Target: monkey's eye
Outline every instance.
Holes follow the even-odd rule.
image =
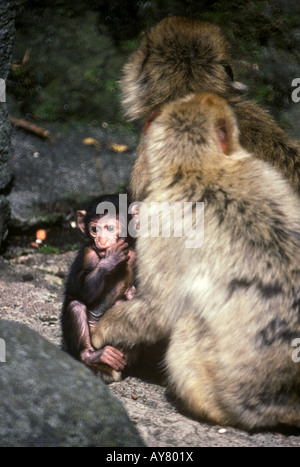
[[[91,229],[92,234],[97,234],[99,230],[100,229],[96,226],[92,226]]]
[[[114,232],[115,230],[115,226],[113,225],[107,225],[107,230],[110,232]]]

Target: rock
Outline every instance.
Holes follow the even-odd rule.
[[[0,7],[0,77],[5,83],[10,69],[12,58],[12,49],[14,44],[15,32],[14,19],[15,15],[16,3],[15,1],[2,1]],[[4,190],[10,182],[12,177],[12,172],[8,166],[7,162],[8,162],[10,138],[10,125],[8,119],[8,115],[6,102],[1,102],[0,107],[0,194]],[[10,213],[7,202],[5,201],[4,196],[0,195],[0,245],[5,237]],[[5,94],[1,88],[1,99],[5,98]]]
[[[91,127],[71,128],[62,132],[59,124],[43,125],[50,131],[53,143],[44,140],[22,130],[13,129],[10,151],[11,155],[9,165],[14,174],[14,183],[11,191],[8,196],[12,211],[10,226],[25,231],[30,227],[44,225],[52,225],[64,219],[66,213],[70,213],[73,209],[83,209],[87,201],[91,198],[101,195],[103,191],[99,178],[97,167],[101,167],[102,176],[106,193],[119,192],[123,184],[127,184],[136,155],[131,137],[122,137],[116,133],[107,136],[103,130]],[[115,152],[107,148],[110,141],[128,145],[131,149],[122,153]],[[93,138],[102,145],[101,151],[96,152],[95,147],[82,143],[87,138]]]
[[[0,74],[1,78],[5,80],[8,75],[12,58],[12,50],[14,45],[15,33],[15,28],[14,24],[16,5],[17,7],[17,2],[14,0],[6,1],[8,0],[3,0],[0,5]]]
[[[122,447],[120,446],[140,447],[144,445],[136,429],[119,401],[110,393],[109,389],[84,366],[34,331],[22,324],[1,320],[0,325],[1,343],[5,342],[5,358],[0,358],[0,382],[1,404],[0,433],[0,446],[19,447],[31,446],[36,447],[77,447],[81,446]]]
[[[10,215],[10,207],[8,202],[4,195],[0,195],[0,246],[1,244],[1,239],[5,240],[6,237],[8,232],[7,228]]]

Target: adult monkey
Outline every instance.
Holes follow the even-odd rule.
[[[141,343],[153,343],[164,337],[169,338],[165,361],[169,385],[195,417],[207,418],[217,424],[237,426],[248,429],[270,428],[283,424],[300,427],[300,366],[293,358],[293,351],[300,334],[300,199],[279,171],[242,148],[239,142],[239,131],[233,110],[223,98],[211,93],[204,93],[183,98],[165,105],[157,116],[151,122],[144,138],[144,149],[148,164],[148,196],[143,203],[143,209],[147,207],[149,231],[156,219],[157,204],[163,203],[190,207],[180,219],[171,219],[171,237],[144,235],[137,239],[138,283],[136,298],[108,310],[95,330],[92,339],[93,347],[100,348],[107,344],[131,347]],[[202,246],[197,240],[198,210],[199,202],[205,203],[204,218],[205,233]],[[172,235],[178,227],[178,221],[183,220],[185,236]],[[190,232],[195,232],[194,244],[190,245]],[[162,211],[162,231],[164,224],[166,210]],[[193,228],[186,232],[186,225]]]
[[[284,131],[280,129],[267,112],[249,100],[236,88],[230,63],[229,46],[218,27],[210,24],[177,17],[169,17],[160,22],[142,37],[139,48],[132,54],[124,68],[124,76],[121,82],[124,108],[128,117],[133,120],[140,120],[143,124],[164,104],[191,93],[206,92],[214,92],[225,98],[233,108],[239,124],[241,145],[257,157],[270,162],[273,166],[278,167],[298,194],[300,190],[300,149],[298,144],[290,139]],[[143,149],[143,137],[139,149],[138,157],[133,170],[130,186],[133,200],[143,201],[147,191],[147,162]]]

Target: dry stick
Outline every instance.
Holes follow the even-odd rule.
[[[22,119],[18,119],[13,117],[9,115],[9,119],[11,122],[15,127],[24,129],[33,133],[43,138],[48,139],[52,144],[53,142],[49,131],[45,129]]]

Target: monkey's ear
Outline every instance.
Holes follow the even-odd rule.
[[[155,119],[161,112],[160,109],[155,109],[150,115],[147,120],[145,124],[144,129],[145,134],[147,134],[150,126],[151,124]]]
[[[216,126],[216,131],[219,142],[222,150],[224,154],[228,155],[229,153],[229,138],[228,133],[227,122],[226,121],[222,119],[223,120],[218,120]]]
[[[77,224],[81,231],[85,234],[86,234],[85,227],[85,223],[86,211],[84,210],[78,210],[77,213]]]

